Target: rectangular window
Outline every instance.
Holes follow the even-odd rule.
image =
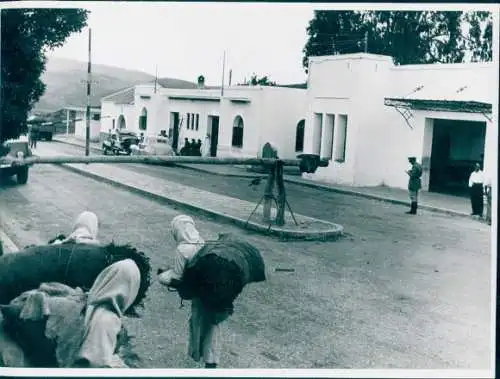
[[[331,114],[326,114],[325,120],[325,124],[323,130],[322,136],[321,157],[330,160],[332,159],[333,152],[334,130],[334,123],[335,115]]]
[[[196,117],[195,128],[197,132],[199,128],[199,114],[196,114]]]
[[[95,121],[99,121],[100,119],[100,114],[98,113],[94,114],[93,113],[92,119]]]
[[[191,130],[194,130],[195,116],[195,115],[193,112],[191,115]]]
[[[190,113],[187,113],[187,118],[186,129],[189,129],[190,127]]]
[[[243,127],[241,127],[235,126],[237,127],[233,127],[232,144],[233,147],[242,148],[243,146]]]
[[[340,163],[345,162],[346,148],[347,127],[348,121],[348,115],[339,115],[338,117],[337,134],[335,140],[335,161]]]
[[[112,119],[112,129],[115,129],[115,119]]]

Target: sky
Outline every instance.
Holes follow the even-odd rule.
[[[280,83],[291,83],[304,82],[306,78],[302,65],[302,50],[306,42],[306,27],[313,14],[313,7],[293,5],[200,3],[196,4],[166,3],[122,3],[105,3],[87,7],[92,11],[87,22],[92,29],[92,62],[106,64],[155,74],[156,66],[160,77],[173,77],[193,81],[202,73],[210,86],[221,82],[223,57],[226,50],[226,84],[229,69],[232,69],[232,84],[248,79],[255,71],[259,76],[269,75],[271,79]],[[50,52],[49,56],[68,58],[86,61],[88,56],[88,28],[81,33],[70,36],[63,47]]]
[[[232,84],[240,83],[255,73],[259,76],[268,75],[271,80],[284,84],[305,82],[306,76],[302,66],[302,51],[307,39],[306,28],[316,9],[334,8],[339,9],[394,9],[395,4],[365,4],[275,3],[164,2],[85,2],[53,1],[33,2],[18,2],[32,6],[55,7],[82,7],[90,10],[88,24],[92,31],[92,62],[141,71],[154,75],[157,67],[159,77],[170,77],[195,81],[200,74],[205,76],[207,85],[220,85],[222,78],[222,61],[226,50],[225,83],[228,84],[228,71],[232,69]],[[88,61],[88,27],[80,33],[71,35],[62,47],[48,53],[50,60],[50,56]],[[397,8],[403,10],[422,10],[424,5],[418,4],[398,4]],[[425,5],[426,8],[457,10],[457,5]],[[479,9],[477,4],[461,4],[459,8]]]

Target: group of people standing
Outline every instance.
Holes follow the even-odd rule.
[[[185,138],[184,142],[184,146],[180,149],[180,155],[185,156],[202,156],[202,152],[201,149],[202,145],[202,141],[200,139],[196,140],[195,139],[191,139],[191,143],[188,138]]]
[[[471,216],[482,217],[484,216],[488,223],[491,223],[491,184],[486,180],[480,163],[475,163],[474,169],[469,178],[468,185],[472,211]],[[406,172],[409,177],[408,186],[410,201],[410,210],[405,213],[409,214],[416,215],[418,206],[418,193],[422,187],[421,180],[422,172],[423,174],[422,166],[417,162],[416,157],[409,157],[408,160],[412,167]],[[484,199],[486,195],[487,205],[486,215],[484,215]]]

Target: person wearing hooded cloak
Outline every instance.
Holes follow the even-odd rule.
[[[46,350],[52,350],[51,341],[55,341],[55,362],[50,362],[51,358],[42,354],[26,354],[25,350],[32,346],[31,335],[23,336],[18,334],[17,340],[6,334],[4,330],[0,330],[0,361],[4,366],[15,367],[45,367],[52,364],[58,367],[101,368],[105,367],[112,368],[128,367],[117,351],[119,334],[122,330],[122,319],[125,313],[133,304],[138,294],[141,281],[141,273],[136,263],[131,259],[124,259],[109,265],[98,275],[89,291],[84,293],[80,288],[73,288],[61,283],[43,283],[36,289],[24,292],[12,300],[8,306],[3,306],[5,328],[9,330],[9,311],[16,310],[14,314],[14,325],[19,326],[19,322],[42,322],[43,326],[33,330],[46,344]],[[71,234],[67,238],[57,239],[51,244],[81,243],[88,244],[101,244],[97,238],[99,225],[98,217],[92,212],[84,211],[77,217]],[[44,350],[43,345],[35,350]]]
[[[188,355],[198,363],[202,359],[205,363],[205,368],[216,368],[220,360],[220,325],[211,323],[212,315],[210,311],[201,303],[200,299],[194,298],[191,303],[191,315],[189,321],[189,332]],[[192,218],[186,215],[179,215],[174,218],[171,224],[171,227],[174,239],[177,245],[174,264],[173,268],[164,272],[159,275],[159,282],[166,286],[170,286],[173,280],[181,280],[186,266],[188,263],[205,244],[204,240],[199,233]]]

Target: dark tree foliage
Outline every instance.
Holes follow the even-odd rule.
[[[29,112],[45,91],[45,86],[40,78],[45,69],[46,58],[45,54],[47,50],[62,46],[64,42],[72,33],[79,32],[86,26],[88,11],[81,9],[60,9],[47,8],[43,9],[1,9],[1,95],[0,142],[12,138],[16,138],[22,133],[26,131],[26,121]]]
[[[243,83],[238,85],[250,86],[254,86],[258,85],[263,86],[276,86],[276,82],[270,80],[270,79],[267,75],[259,78],[256,74],[253,74],[250,79]]]
[[[344,54],[363,52],[393,56],[395,64],[456,63],[471,61],[490,61],[492,57],[492,16],[491,12],[427,11],[329,11],[316,11],[307,28],[308,40],[303,50],[303,66],[307,72],[309,56]]]

